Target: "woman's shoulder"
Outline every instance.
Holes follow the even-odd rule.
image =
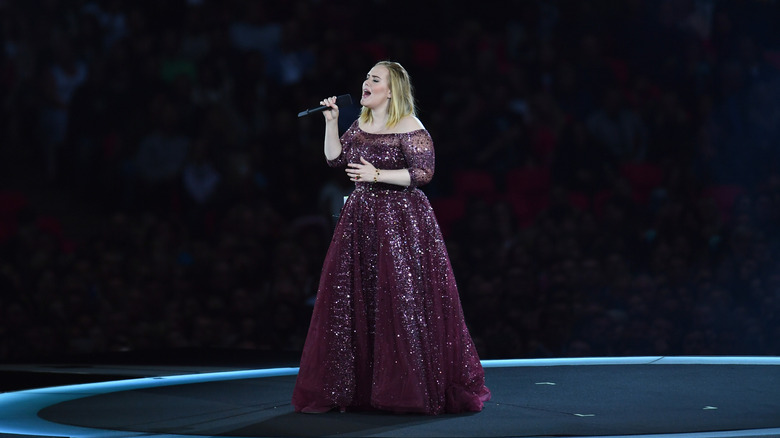
[[[409,115],[402,118],[395,127],[395,131],[399,133],[408,133],[421,130],[425,130],[425,128],[421,121],[415,115]]]

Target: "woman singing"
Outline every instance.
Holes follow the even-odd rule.
[[[361,115],[342,136],[338,135],[338,109],[335,97],[323,99],[325,124],[324,153],[330,167],[346,167],[346,174],[356,185],[344,206],[326,256],[292,401],[296,411],[308,413],[326,412],[332,410],[384,410],[393,412],[434,414],[479,411],[490,396],[476,349],[466,326],[453,273],[442,235],[427,197],[418,187],[429,182],[434,174],[434,151],[431,136],[417,117],[409,74],[399,63],[383,61],[372,67],[362,85]]]

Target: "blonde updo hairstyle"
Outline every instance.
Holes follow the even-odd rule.
[[[391,96],[388,108],[388,114],[387,127],[395,126],[403,117],[411,115],[416,117],[416,109],[413,94],[413,89],[409,74],[400,63],[389,61],[380,61],[374,66],[384,66],[388,69],[389,88],[391,92]],[[368,108],[362,106],[360,117],[361,122],[365,124],[369,124],[373,122],[372,111]]]

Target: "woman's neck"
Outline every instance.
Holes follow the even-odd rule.
[[[372,121],[371,126],[372,130],[383,130],[387,128],[388,115],[386,109],[371,110],[371,117]]]

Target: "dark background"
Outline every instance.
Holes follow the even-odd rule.
[[[780,2],[769,0],[514,1],[453,3],[449,1],[77,0],[0,1],[0,181],[0,361],[57,360],[119,352],[229,351],[297,356],[303,342],[334,215],[350,184],[341,172],[327,168],[322,153],[322,116],[295,117],[327,95],[351,93],[356,100],[365,74],[378,59],[400,61],[412,75],[422,120],[435,140],[438,172],[426,190],[445,233],[467,320],[482,358],[650,355],[780,355],[780,172],[780,34]],[[342,108],[342,126],[354,120],[358,107]]]

